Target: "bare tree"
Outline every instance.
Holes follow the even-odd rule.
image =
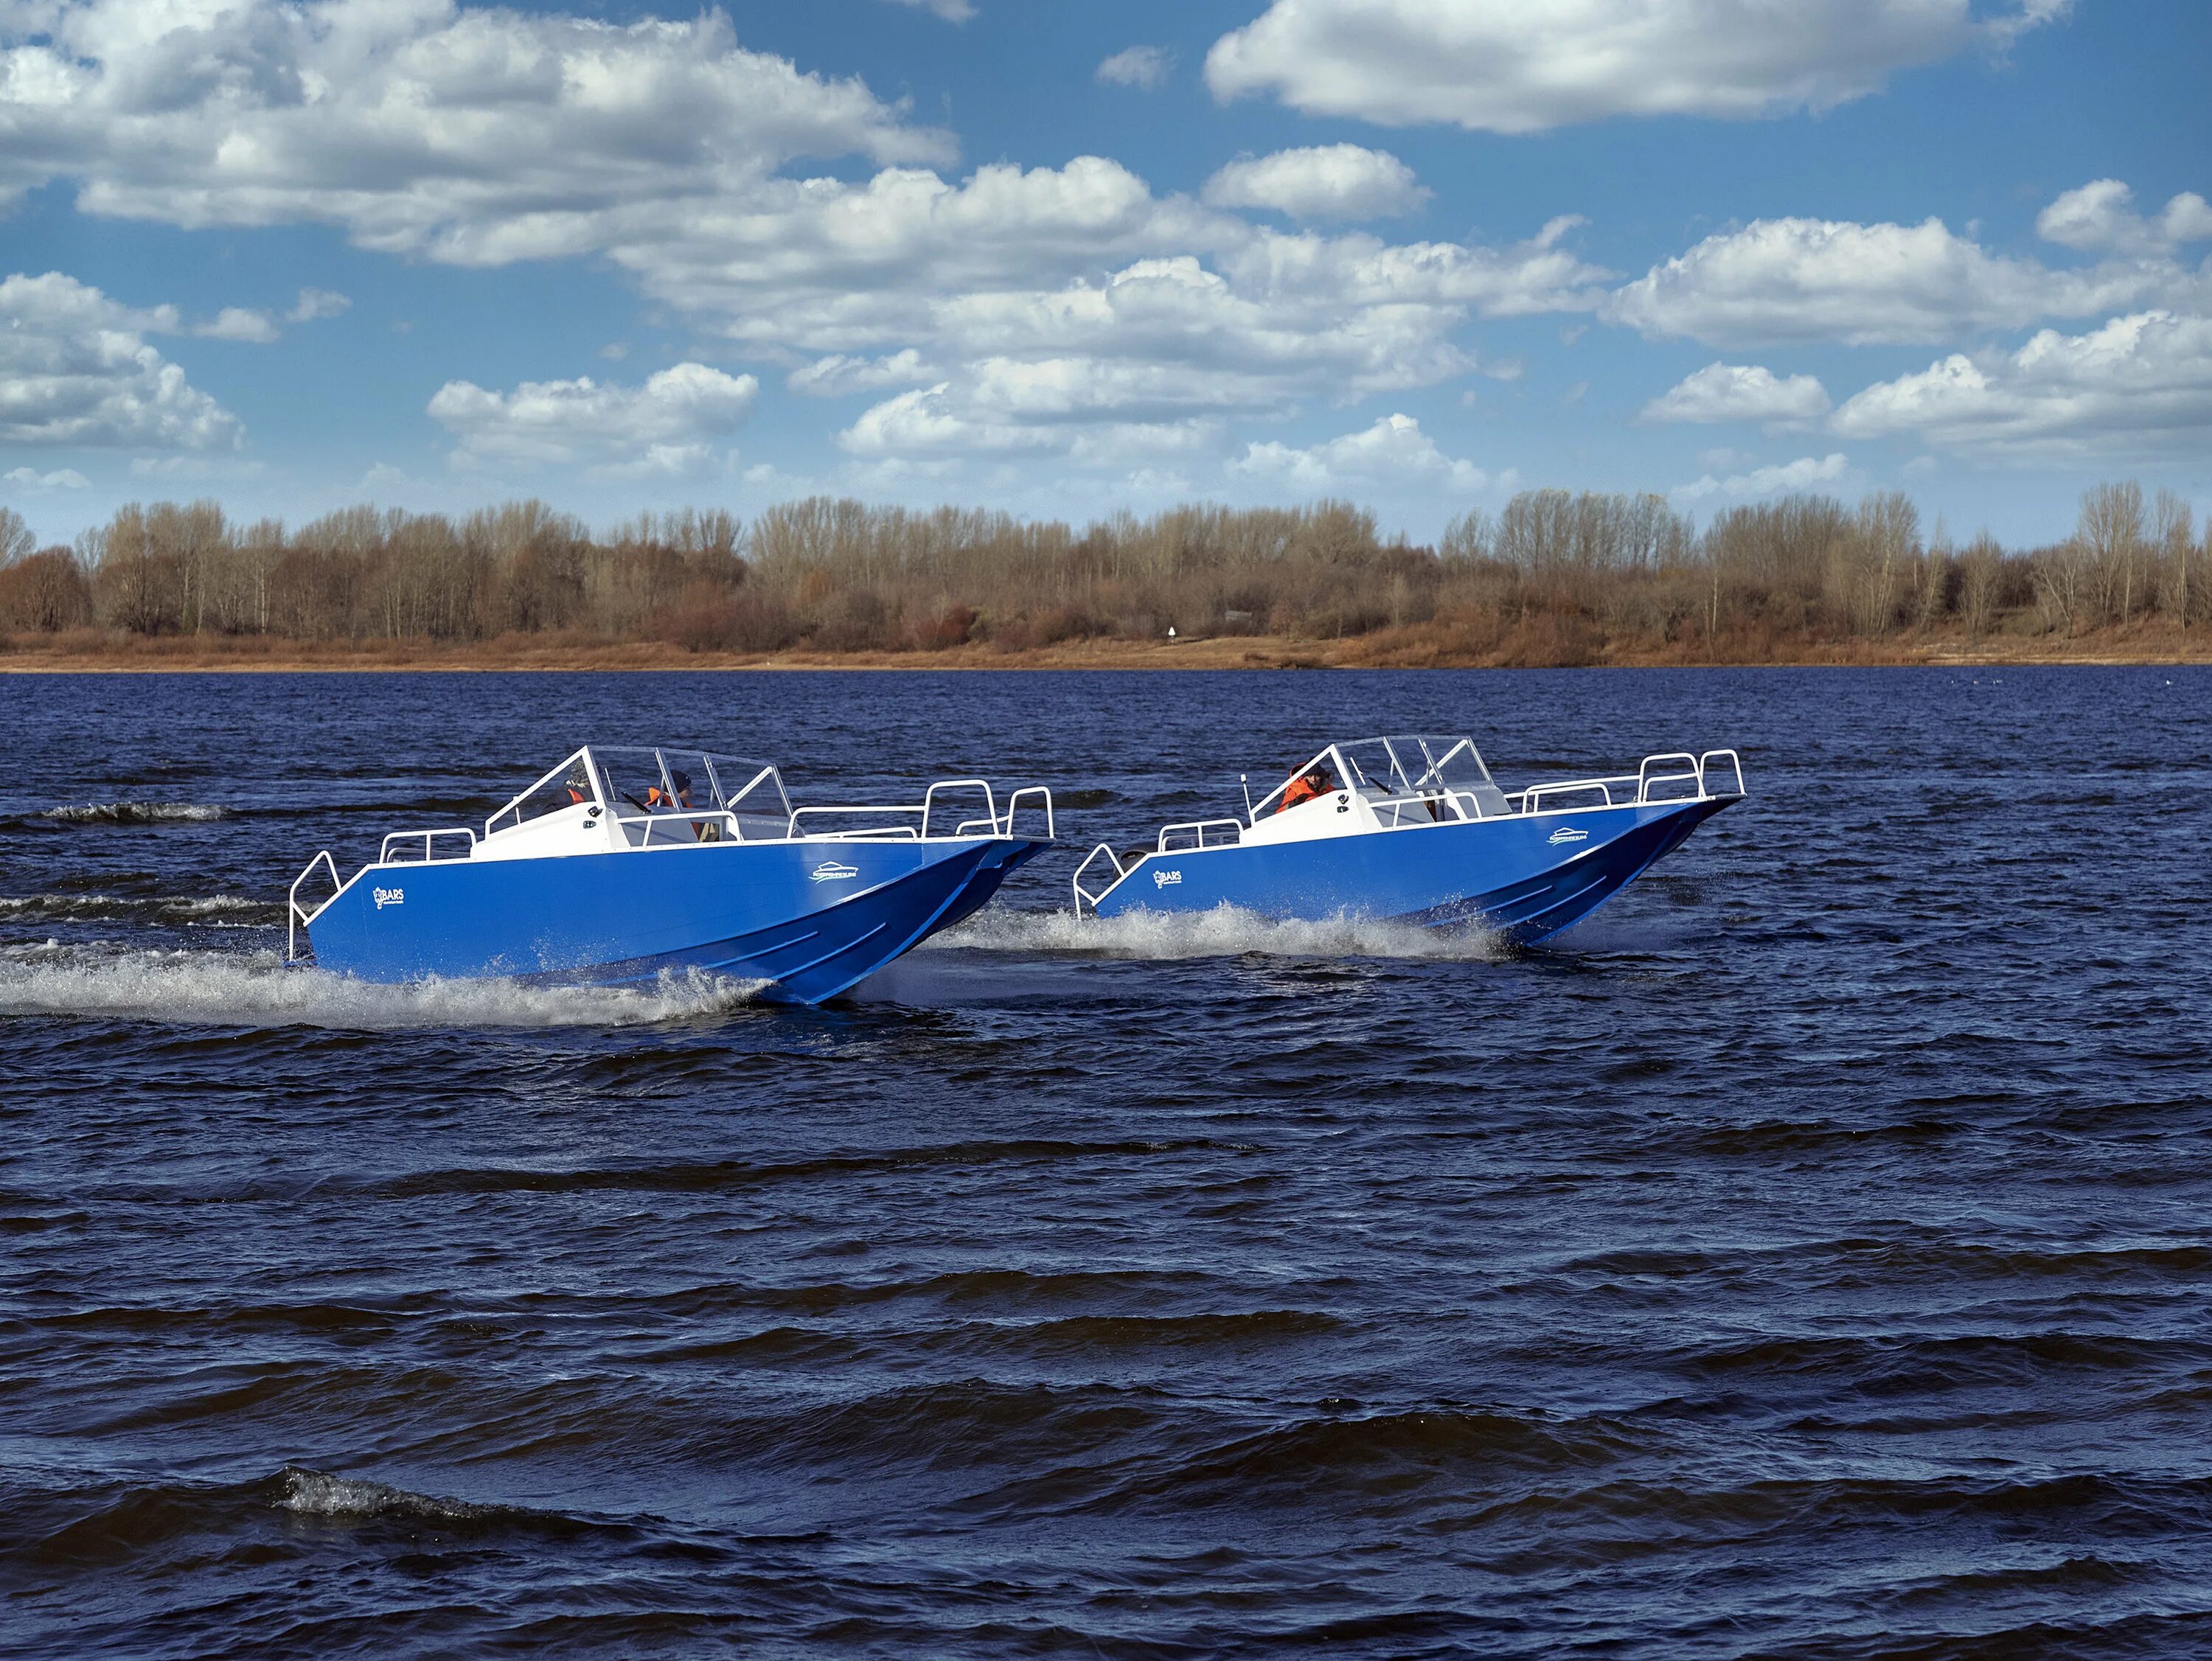
[[[2083,493],[2075,537],[2094,579],[2098,621],[2112,616],[2124,625],[2130,618],[2143,550],[2144,505],[2141,485],[2131,482],[2100,484]]]
[[[2188,627],[2193,603],[2201,607],[2202,602],[2192,592],[2193,512],[2188,501],[2169,490],[2161,488],[2156,496],[2154,539],[2165,567],[2161,607],[2184,627]]]
[[[1960,559],[1959,613],[1970,640],[1978,640],[1989,632],[1996,612],[2003,565],[2003,551],[1985,530],[1978,535]]]
[[[22,516],[12,508],[0,507],[0,567],[9,566],[31,555],[37,546],[36,538]]]

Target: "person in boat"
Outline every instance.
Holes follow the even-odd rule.
[[[572,805],[581,804],[592,800],[592,786],[589,778],[582,764],[579,763],[571,768],[563,783]]]
[[[692,781],[689,774],[681,771],[672,771],[668,776],[668,790],[656,785],[648,786],[644,804],[649,813],[676,813],[693,809]],[[692,827],[695,834],[702,843],[720,840],[720,826],[703,821],[694,821]]]
[[[1326,763],[1317,763],[1291,780],[1285,789],[1278,811],[1283,811],[1333,792],[1340,787]]]

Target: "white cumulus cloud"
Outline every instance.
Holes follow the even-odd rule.
[[[1668,494],[1676,500],[1692,501],[1716,496],[1739,499],[1756,498],[1784,492],[1805,490],[1842,482],[1851,471],[1846,455],[1834,452],[1823,458],[1803,457],[1785,464],[1767,466],[1720,479],[1709,473],[1693,482],[1676,488]]]
[[[1561,246],[1571,218],[1510,246],[1279,229],[1149,185],[1120,162],[1091,155],[1036,168],[996,162],[951,176],[951,142],[857,82],[801,73],[788,59],[742,47],[722,14],[616,25],[551,10],[471,9],[434,0],[0,0],[0,192],[71,184],[84,210],[190,226],[332,223],[365,246],[478,268],[553,257],[602,258],[686,326],[785,369],[796,391],[942,392],[929,406],[989,450],[1009,433],[1072,457],[1185,442],[1210,420],[1430,385],[1474,367],[1461,335],[1476,318],[1595,309],[1613,280]],[[1395,208],[1418,188],[1378,153],[1344,146],[1354,157],[1349,185],[1311,161],[1278,167],[1272,197],[1313,214]],[[944,429],[900,409],[851,429],[889,458],[910,439],[926,461]],[[1073,379],[1096,390],[1055,409],[1048,390]],[[258,313],[214,325],[235,337],[266,335]],[[853,158],[867,167],[799,176],[811,158]]]
[[[2117,261],[2081,271],[2053,270],[2033,261],[1996,256],[1932,218],[1915,226],[1788,218],[1758,221],[1706,239],[1614,293],[1605,315],[1654,336],[1686,336],[1715,345],[1832,339],[1853,344],[1940,341],[1968,329],[2022,326],[2053,316],[2080,316],[2187,291],[2194,280],[2172,261]]]
[[[872,358],[832,353],[793,372],[786,380],[788,390],[810,396],[831,397],[937,380],[941,372],[922,360],[920,352],[909,347],[896,353]]]
[[[1653,422],[1713,423],[1735,421],[1757,421],[1777,424],[1806,422],[1828,413],[1832,401],[1816,377],[1801,374],[1781,379],[1762,366],[1733,366],[1717,361],[1687,377],[1644,408],[1641,419]]]
[[[1921,372],[1869,386],[1846,402],[1832,418],[1832,429],[1848,437],[1874,437],[1910,432],[1950,450],[2021,457],[2069,459],[2154,453],[2212,454],[2212,319],[2153,310],[2115,318],[2093,330],[2070,336],[2044,329],[2015,352],[1949,355]]]
[[[1154,89],[1164,84],[1173,69],[1174,54],[1166,48],[1152,45],[1134,45],[1113,54],[1099,63],[1094,76],[1100,83]]]
[[[1218,171],[1203,186],[1202,200],[1216,207],[1273,209],[1305,221],[1365,221],[1417,213],[1431,196],[1408,167],[1394,155],[1348,143],[1334,145],[1290,149],[1256,158],[1239,158]]]
[[[2169,253],[2183,243],[2212,238],[2212,205],[2194,191],[2172,196],[2157,218],[2148,218],[2134,211],[2132,190],[2122,181],[2108,179],[2095,181],[2061,195],[2039,215],[2036,230],[2045,239],[2075,248],[2141,254]]]
[[[66,468],[54,470],[42,474],[27,466],[19,466],[0,475],[0,484],[8,487],[10,494],[41,494],[60,490],[73,490],[88,488],[90,481],[76,470]]]
[[[802,74],[786,58],[740,48],[726,15],[709,10],[683,22],[649,19],[621,26],[556,13],[461,8],[446,0],[331,0],[301,6],[274,0],[46,0],[0,9],[0,202],[51,179],[75,180],[83,210],[196,227],[314,222],[341,225],[362,246],[479,264],[604,249],[624,224],[757,182],[794,157],[863,155],[880,162],[941,160],[951,152],[944,135],[916,129],[859,82]]]
[[[1468,460],[1446,457],[1413,417],[1396,413],[1377,420],[1371,427],[1304,448],[1274,441],[1252,443],[1229,465],[1231,474],[1311,492],[1383,485],[1413,486],[1458,492],[1479,491],[1489,485],[1490,475]]]
[[[1880,90],[1895,72],[1948,58],[1978,43],[1998,46],[2066,9],[2066,0],[2024,0],[1978,20],[1966,0],[1275,0],[1260,18],[1218,39],[1206,59],[1206,80],[1218,99],[1268,94],[1307,113],[1354,117],[1389,126],[1435,123],[1511,134],[1621,116],[1680,115],[1741,119],[1836,106]]]
[[[145,333],[179,331],[175,308],[132,309],[62,273],[15,275],[0,282],[0,444],[168,450],[220,450],[237,446],[244,430],[237,418],[188,382],[184,371],[145,342]]]
[[[347,295],[331,291],[312,288],[300,289],[295,306],[287,315],[285,321],[296,324],[336,317],[350,308],[352,302]]]
[[[203,337],[261,344],[272,343],[281,336],[281,325],[265,311],[238,307],[223,308],[213,319],[194,327],[191,332]]]
[[[427,411],[456,438],[456,464],[471,467],[505,464],[581,466],[601,476],[672,476],[701,472],[718,463],[714,442],[733,431],[752,409],[759,385],[752,375],[733,376],[697,362],[684,362],[658,373],[637,387],[602,384],[590,379],[523,383],[509,394],[488,390],[466,381],[450,381],[432,397]]]

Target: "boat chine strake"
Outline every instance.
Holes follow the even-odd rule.
[[[1478,923],[1522,943],[1543,940],[1584,918],[1688,836],[1698,824],[1745,795],[1740,760],[1731,749],[1647,756],[1635,773],[1535,785],[1511,795],[1497,786],[1471,739],[1445,736],[1366,739],[1332,743],[1239,817],[1165,826],[1152,846],[1117,853],[1106,843],[1096,846],[1073,878],[1076,912],[1109,918],[1137,911],[1196,912],[1228,905],[1274,918],[1362,918],[1439,926]]]
[[[586,747],[476,827],[393,832],[375,861],[343,882],[328,851],[318,853],[291,888],[287,958],[297,960],[302,929],[319,967],[376,981],[498,977],[597,985],[652,983],[666,973],[702,972],[771,983],[766,997],[811,1004],[833,997],[987,902],[1006,877],[1053,840],[1050,791],[1026,786],[1004,800],[981,779],[933,783],[917,804],[792,807],[776,767],[696,749]],[[319,875],[336,892],[311,907],[301,894]]]

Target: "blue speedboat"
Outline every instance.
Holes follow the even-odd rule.
[[[1139,912],[1190,912],[1230,905],[1273,918],[1364,918],[1437,926],[1480,923],[1522,943],[1538,941],[1579,921],[1680,842],[1700,823],[1744,794],[1740,763],[1733,749],[1649,756],[1633,774],[1541,784],[1510,795],[1496,785],[1471,738],[1415,736],[1333,743],[1253,805],[1247,792],[1245,816],[1167,825],[1153,846],[1119,854],[1102,843],[1073,876],[1076,912],[1109,918]]]
[[[289,958],[304,926],[317,966],[374,981],[494,977],[603,985],[652,982],[665,972],[702,971],[773,982],[769,996],[811,1004],[833,997],[987,902],[1006,877],[1052,840],[1051,794],[1041,785],[1016,791],[1003,804],[986,780],[957,779],[931,784],[918,803],[894,806],[792,806],[775,767],[695,749],[590,747],[578,750],[483,824],[392,833],[376,860],[343,882],[329,852],[319,852],[291,888]],[[311,909],[301,894],[320,874],[337,892]],[[1042,837],[1015,834],[1017,812]]]

